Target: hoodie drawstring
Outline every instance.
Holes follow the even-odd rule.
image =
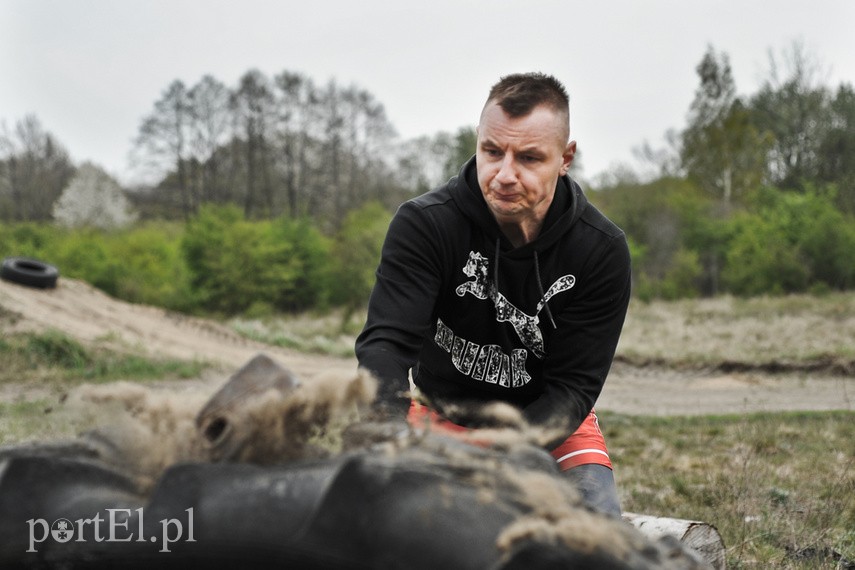
[[[552,325],[553,329],[557,329],[557,326],[555,322],[548,303],[548,299],[545,298],[545,291],[544,291],[541,278],[537,251],[534,251],[534,255],[535,273],[536,279],[540,292],[541,297],[544,301],[544,307]]]
[[[544,307],[553,329],[557,329],[557,324],[556,324],[547,300],[545,297],[545,292],[543,288],[539,265],[539,260],[537,251],[534,251],[534,260],[536,281],[538,286],[541,297],[544,301]],[[499,267],[500,245],[500,238],[497,238],[495,243],[494,272],[494,286],[497,294],[499,290]]]
[[[495,251],[494,274],[494,285],[496,289],[496,293],[498,293],[499,287],[499,266],[500,244],[500,238],[496,238]]]

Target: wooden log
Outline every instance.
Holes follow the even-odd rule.
[[[653,516],[630,513],[623,513],[623,519],[630,523],[643,534],[653,539],[657,539],[665,534],[675,537],[684,545],[698,553],[701,558],[716,570],[726,570],[726,552],[724,543],[716,527],[704,522]]]

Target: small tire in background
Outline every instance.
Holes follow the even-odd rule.
[[[8,257],[3,260],[0,270],[0,278],[5,280],[23,285],[39,288],[55,288],[59,274],[58,269],[54,266],[38,260],[24,257]]]

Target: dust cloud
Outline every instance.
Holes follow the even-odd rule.
[[[227,460],[264,464],[280,463],[295,459],[332,454],[340,444],[340,434],[348,422],[358,418],[358,410],[368,405],[374,398],[377,383],[369,374],[359,371],[346,379],[337,374],[319,375],[290,393],[270,389],[242,400],[229,415],[234,450],[226,459],[198,427],[198,415],[211,398],[211,390],[201,388],[177,391],[154,388],[128,382],[119,382],[103,385],[83,385],[70,392],[65,401],[65,413],[97,418],[97,425],[80,436],[97,447],[103,460],[138,479],[146,487],[150,487],[167,467],[177,463]]]

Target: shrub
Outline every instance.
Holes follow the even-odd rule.
[[[182,249],[189,272],[191,285],[200,308],[232,314],[267,304],[282,311],[308,309],[324,300],[324,283],[329,261],[327,241],[306,221],[295,221],[283,218],[277,220],[252,222],[245,220],[241,211],[235,207],[204,206],[188,224],[182,242]]]
[[[330,290],[334,279],[331,259],[332,240],[323,235],[312,221],[308,219],[293,220],[284,217],[272,222],[270,229],[270,237],[273,241],[291,244],[291,261],[294,265],[295,275],[290,287],[283,287],[277,298],[273,300],[274,306],[281,310],[292,311],[326,307],[330,301]]]
[[[55,263],[55,259],[51,254],[55,244],[61,241],[62,232],[49,225],[32,223],[6,224],[0,223],[0,256],[4,257],[11,256],[24,256],[38,258],[51,263]]]
[[[113,296],[118,295],[118,283],[126,260],[111,255],[103,231],[91,229],[82,229],[77,231],[67,231],[61,243],[57,244],[52,253],[63,276],[85,280],[94,286]]]
[[[114,234],[104,234],[105,244],[109,257],[114,260],[120,260],[120,270],[114,277],[115,296],[133,302],[162,306],[170,309],[179,310],[191,308],[191,294],[189,290],[189,276],[186,264],[181,254],[180,241],[183,230],[179,224],[161,222],[146,224]]]
[[[855,285],[855,221],[834,208],[833,195],[809,189],[806,193],[783,192],[770,187],[755,194],[753,211],[740,213],[731,222],[732,237],[726,255],[726,264],[722,276],[726,286],[732,292],[739,295],[774,294],[806,291],[824,285],[841,290]]]
[[[628,236],[633,264],[635,294],[644,300],[656,297],[672,298],[697,296],[699,292],[711,289],[716,277],[707,273],[715,264],[705,267],[701,262],[702,257],[709,258],[713,256],[720,240],[719,225],[710,223],[712,207],[709,198],[703,195],[697,187],[685,180],[673,178],[663,178],[646,184],[628,183],[592,193],[591,198]]]
[[[786,237],[784,230],[776,223],[766,219],[761,215],[744,213],[732,221],[735,233],[726,255],[726,266],[721,274],[726,289],[738,295],[758,295],[764,293],[780,294],[804,290],[808,282],[808,273],[804,263],[799,258],[799,252]]]
[[[91,359],[85,348],[76,341],[58,331],[51,330],[39,335],[31,335],[27,337],[26,352],[30,357],[33,365],[41,365],[75,369],[81,368],[87,365]]]
[[[336,238],[334,249],[335,267],[335,279],[333,283],[332,293],[335,304],[344,306],[351,310],[366,304],[375,280],[375,272],[380,259],[381,250],[391,218],[391,213],[378,203],[372,202],[348,213]]]

